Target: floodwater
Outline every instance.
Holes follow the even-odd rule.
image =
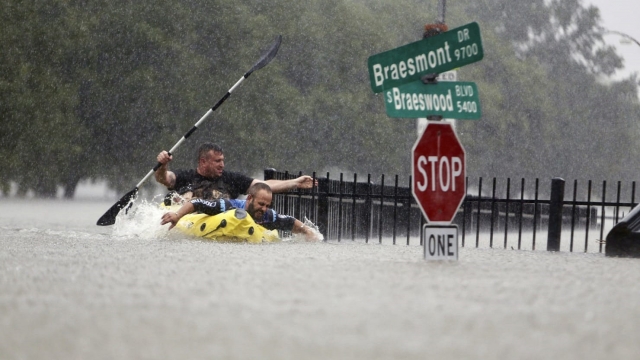
[[[346,241],[311,243],[295,239],[275,244],[254,245],[210,242],[169,234],[150,219],[148,225],[124,221],[110,227],[97,227],[94,222],[112,205],[111,201],[45,201],[0,199],[0,359],[606,359],[639,359],[640,351],[640,259],[608,258],[601,254],[477,248],[460,248],[459,262],[424,262],[421,247]],[[159,218],[151,209],[148,219]]]

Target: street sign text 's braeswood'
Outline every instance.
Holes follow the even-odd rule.
[[[413,146],[412,155],[412,192],[429,224],[450,224],[457,212],[464,199],[466,191],[466,168],[465,151],[450,123],[446,122],[429,122],[422,135]]]
[[[423,39],[385,52],[370,56],[368,60],[368,66],[371,86],[374,93],[378,93],[397,86],[415,81],[428,74],[445,72],[483,59],[483,50],[479,26],[474,22],[443,33],[439,35]]]
[[[417,118],[432,115],[440,115],[446,118],[463,119],[478,119],[482,116],[476,83],[470,82],[440,82],[436,84],[427,84],[417,81],[384,91],[387,115],[391,117],[404,118]]]

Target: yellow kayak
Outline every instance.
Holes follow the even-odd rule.
[[[219,241],[259,243],[266,242],[274,242],[281,241],[277,230],[269,230],[258,224],[242,209],[232,209],[227,211],[213,216],[204,214],[194,213],[188,214],[182,217],[174,228],[188,235]],[[168,207],[169,210],[177,210],[179,206]]]

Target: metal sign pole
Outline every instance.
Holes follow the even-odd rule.
[[[438,18],[437,22],[443,24],[445,23],[445,16],[446,4],[446,0],[439,0],[438,3]]]

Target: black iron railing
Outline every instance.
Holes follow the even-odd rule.
[[[564,179],[550,179],[551,186],[540,186],[540,180],[536,179],[530,184],[524,179],[520,179],[519,186],[513,186],[511,179],[491,179],[490,190],[485,190],[482,177],[472,183],[467,177],[466,198],[452,222],[459,226],[461,246],[490,247],[537,250],[546,244],[548,250],[603,252],[602,241],[610,229],[629,211],[635,206],[635,182],[630,183],[630,187],[622,189],[622,182],[618,181],[614,201],[607,201],[607,182],[603,181],[601,192],[594,194],[592,180],[586,181],[586,185],[573,181],[570,191],[565,191]],[[318,188],[274,195],[273,207],[280,213],[292,215],[302,220],[307,219],[317,225],[327,241],[357,241],[413,245],[421,245],[420,232],[425,220],[411,192],[411,179],[402,187],[397,176],[393,177],[389,186],[384,175],[373,181],[371,175],[361,182],[356,174],[347,182],[341,173],[334,181],[328,172],[324,178],[313,175],[318,181]],[[265,179],[288,179],[301,175],[265,169]]]

